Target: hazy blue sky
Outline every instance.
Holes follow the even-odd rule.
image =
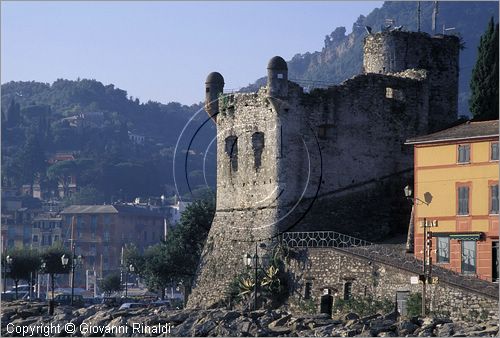
[[[111,83],[143,101],[154,100],[162,102],[178,101],[187,105],[203,100],[204,81],[208,73],[215,70],[221,72],[225,78],[226,88],[239,88],[266,74],[266,62],[274,55],[282,55],[287,61],[297,53],[311,52],[322,49],[325,36],[339,26],[346,26],[348,33],[360,14],[367,15],[373,9],[382,5],[382,1],[262,2],[138,2],[128,1],[102,2],[47,2],[1,1],[1,83],[13,80],[52,82],[58,78],[93,78],[107,84]]]

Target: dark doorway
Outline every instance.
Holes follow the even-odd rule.
[[[334,297],[331,295],[329,290],[328,289],[328,293],[323,295],[321,298],[320,308],[320,312],[328,314],[330,316],[332,315],[333,307],[333,301]]]
[[[498,282],[499,280],[499,241],[493,241],[492,244],[492,281],[494,282]]]

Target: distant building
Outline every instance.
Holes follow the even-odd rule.
[[[58,243],[62,243],[64,236],[62,229],[62,217],[54,213],[42,213],[33,218],[32,229],[32,239],[31,244],[32,248],[43,250],[53,245]]]
[[[165,206],[166,210],[165,211],[169,224],[174,225],[174,226],[180,222],[181,216],[182,214],[186,209],[192,202],[181,201],[178,199],[176,199],[175,204]]]
[[[406,144],[414,145],[415,200],[414,211],[414,251],[416,257],[422,258],[424,241],[422,224],[424,220],[435,226],[428,228],[432,233],[432,263],[466,275],[473,275],[489,281],[498,281],[499,275],[498,265],[499,229],[499,196],[498,192],[499,170],[499,125],[497,121],[469,122],[436,133],[409,139]]]
[[[6,197],[2,198],[1,227],[1,231],[3,250],[8,249],[26,247],[31,246],[32,234],[32,220],[43,210],[39,200],[27,196],[17,197]]]
[[[113,205],[73,205],[66,208],[60,213],[62,217],[62,226],[65,245],[69,246],[71,237],[75,240],[76,255],[82,255],[84,259],[83,267],[78,268],[75,274],[75,287],[85,287],[86,271],[95,271],[98,279],[112,272],[120,271],[122,248],[128,244],[134,244],[141,250],[160,241],[164,232],[164,217],[159,213],[143,208],[127,205],[115,204]]]
[[[146,140],[146,136],[139,134],[134,132],[128,131],[128,137],[131,142],[138,145],[144,145]]]

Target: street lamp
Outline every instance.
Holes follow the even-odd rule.
[[[249,268],[253,266],[255,274],[254,275],[255,280],[254,281],[255,285],[254,294],[254,310],[257,310],[257,303],[258,285],[259,287],[258,280],[259,258],[261,259],[261,263],[263,264],[267,263],[268,260],[266,256],[259,257],[258,252],[258,247],[262,248],[260,249],[265,249],[266,247],[265,243],[261,243],[259,246],[257,242],[255,242],[255,253],[253,257],[249,254],[244,255],[244,264]]]
[[[76,265],[80,263],[82,261],[82,257],[80,254],[79,256],[75,258],[75,247],[73,246],[72,256],[71,265],[71,305],[73,305],[74,301],[74,291],[75,271]],[[67,267],[67,266],[69,262],[69,259],[64,253],[61,257],[62,266]]]
[[[128,272],[132,272],[132,274],[135,270],[134,266],[131,263],[126,270],[125,287],[125,298],[127,298],[128,294],[128,278],[129,280]]]
[[[6,255],[6,263],[4,267],[4,294],[6,291],[6,276],[10,269],[9,267],[12,263],[12,259],[9,254],[7,257]]]
[[[423,274],[419,278],[422,282],[422,302],[421,315],[425,317],[426,309],[426,285],[431,276],[432,260],[431,254],[432,240],[432,232],[427,230],[428,228],[433,226],[432,222],[428,222],[424,217],[422,226],[424,231],[423,238],[424,241],[423,246],[423,263],[422,270]],[[417,197],[412,197],[413,192],[410,186],[408,184],[404,189],[405,196],[407,199],[412,201],[415,205],[424,204],[428,206],[431,202],[433,197],[430,192],[424,192],[424,201]],[[413,206],[412,208],[412,218],[413,216]]]

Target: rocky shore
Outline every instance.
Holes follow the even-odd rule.
[[[446,337],[485,337],[498,335],[498,322],[492,321],[469,323],[460,321],[454,322],[445,318],[428,317],[398,318],[395,313],[385,315],[377,314],[361,317],[352,312],[336,319],[322,314],[315,315],[293,314],[279,309],[273,310],[260,310],[246,313],[223,309],[201,310],[169,310],[163,307],[120,310],[100,305],[77,309],[61,306],[56,309],[54,316],[47,316],[47,305],[43,303],[12,302],[2,304],[1,336],[21,336],[24,328],[24,334],[49,327],[55,328],[50,336],[206,336],[308,336],[353,337],[357,336],[388,337],[404,336],[427,337],[431,336]]]

